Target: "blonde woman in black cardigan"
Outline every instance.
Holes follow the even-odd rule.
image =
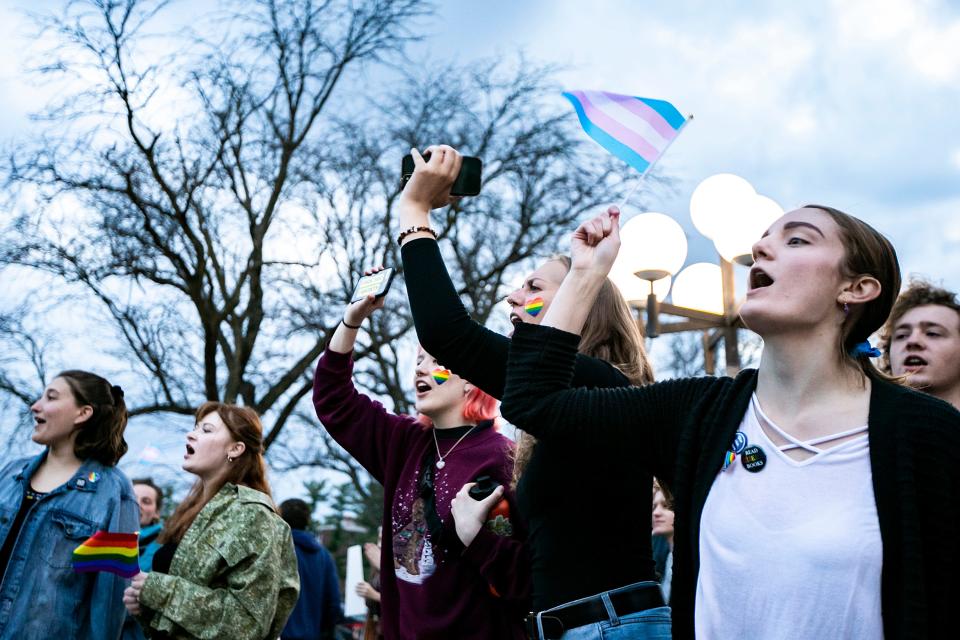
[[[867,338],[882,325],[899,290],[900,276],[895,250],[883,236],[858,219],[831,208],[813,205],[787,213],[755,244],[747,296],[740,312],[745,324],[765,338],[760,367],[731,378],[673,380],[637,389],[570,389],[572,364],[584,316],[619,249],[619,214],[615,208],[576,229],[572,243],[573,265],[540,326],[518,326],[511,345],[502,415],[544,441],[580,439],[616,441],[636,452],[638,466],[665,480],[674,489],[676,520],[675,557],[671,597],[675,638],[859,638],[946,637],[955,627],[954,609],[960,598],[960,413],[946,403],[896,384],[873,367]]]

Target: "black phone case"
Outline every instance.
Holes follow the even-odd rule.
[[[451,196],[474,196],[480,193],[482,181],[482,159],[469,156],[463,156],[461,170],[451,188]],[[412,175],[415,167],[412,155],[408,154],[402,158],[401,175],[401,190]],[[430,154],[424,154],[424,159],[428,161]]]

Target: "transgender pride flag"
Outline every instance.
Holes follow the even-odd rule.
[[[585,132],[608,151],[645,175],[678,135],[687,121],[671,103],[665,101],[598,91],[572,91],[561,94],[573,104]]]

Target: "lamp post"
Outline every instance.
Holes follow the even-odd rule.
[[[774,200],[757,194],[749,182],[732,174],[719,174],[702,181],[691,196],[691,217],[698,230],[713,241],[719,255],[719,265],[711,263],[695,263],[678,272],[686,258],[687,242],[679,223],[661,214],[641,214],[628,221],[621,232],[621,251],[610,275],[628,300],[646,311],[646,336],[653,338],[663,334],[701,330],[704,352],[704,368],[709,375],[715,371],[714,350],[721,339],[724,343],[727,375],[735,375],[741,369],[736,330],[743,325],[739,318],[735,289],[735,264],[752,265],[752,245],[783,211]],[[637,289],[638,279],[649,283],[645,304]],[[680,317],[685,320],[659,323],[660,313]],[[673,276],[671,302],[663,301],[671,287],[670,277]]]

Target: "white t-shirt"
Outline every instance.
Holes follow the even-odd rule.
[[[833,638],[882,639],[881,600],[882,545],[872,482],[867,433],[799,462],[780,451],[761,429],[758,415],[773,429],[780,431],[761,411],[755,394],[740,426],[748,445],[758,445],[767,456],[762,471],[750,472],[741,464],[741,455],[715,479],[702,513],[699,543],[700,562],[695,605],[695,627],[698,638],[789,640]]]

